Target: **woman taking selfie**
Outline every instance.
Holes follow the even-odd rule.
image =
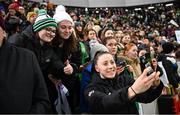
[[[136,107],[135,102],[149,103],[158,98],[161,93],[163,86],[163,85],[159,78],[159,72],[154,72],[149,75],[146,74],[150,71],[149,67],[145,69],[141,75],[136,79],[136,81],[132,78],[125,76],[116,77],[116,65],[112,55],[110,53],[106,52],[99,52],[95,54],[94,63],[94,76],[91,84],[88,85],[85,92],[85,96],[89,104],[91,113],[114,113],[119,114],[117,113],[130,114],[138,114],[138,111]]]

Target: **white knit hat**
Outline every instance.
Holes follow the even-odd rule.
[[[64,20],[68,20],[69,21],[74,25],[73,19],[71,17],[66,11],[64,6],[62,5],[58,5],[56,8],[55,13],[53,17],[55,19],[56,23],[58,23]]]

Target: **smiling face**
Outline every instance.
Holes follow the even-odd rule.
[[[98,55],[97,62],[95,65],[95,70],[100,73],[102,79],[103,77],[103,79],[110,78],[114,78],[116,74],[116,65],[112,55],[108,53],[107,53],[100,55],[99,57]]]
[[[46,28],[45,28],[39,31],[38,34],[41,41],[46,42],[47,42],[47,43],[52,41],[55,36],[56,30],[56,28],[54,27],[48,27]]]
[[[61,21],[58,25],[58,31],[61,38],[65,39],[69,39],[69,38],[71,35],[73,31],[73,26],[71,22],[67,20],[65,20]]]

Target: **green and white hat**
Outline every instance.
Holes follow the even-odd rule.
[[[45,28],[50,26],[57,27],[57,24],[54,19],[49,16],[46,11],[47,10],[41,9],[43,10],[39,10],[38,15],[38,17],[36,19],[34,25],[33,23],[33,28],[34,32],[40,31],[41,30]]]

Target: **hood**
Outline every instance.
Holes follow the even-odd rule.
[[[32,25],[30,25],[23,31],[21,32],[23,33],[21,33],[23,37],[31,40],[34,41],[34,39],[35,37],[36,39],[35,34],[33,31]]]
[[[28,40],[29,41],[37,45],[38,47],[40,43],[39,37],[38,39],[36,35],[36,34],[33,30],[33,26],[31,25],[29,25],[21,34],[23,38]]]
[[[93,77],[94,75],[92,82],[94,84],[99,84],[108,85],[109,86],[110,85],[115,86],[113,85],[117,85],[117,76],[111,79],[103,79],[101,78],[99,73],[94,73]]]

